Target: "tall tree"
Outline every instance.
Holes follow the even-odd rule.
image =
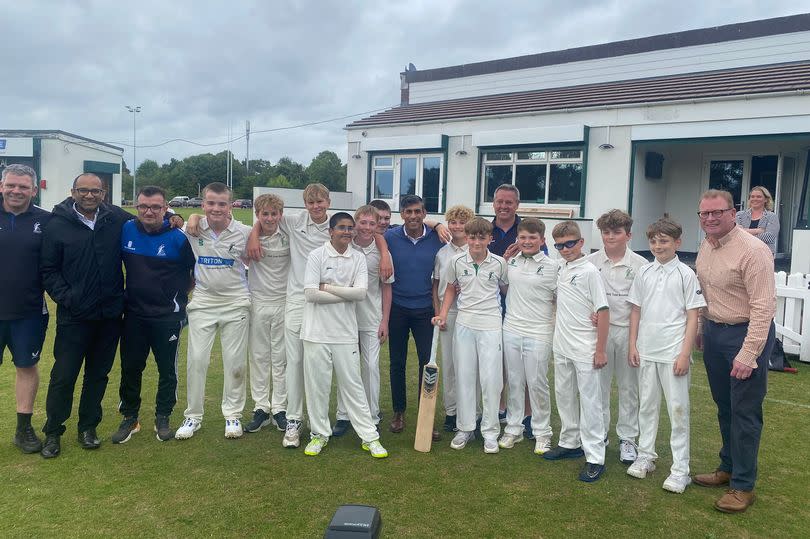
[[[314,158],[306,170],[307,179],[311,182],[318,182],[323,184],[332,191],[345,191],[346,183],[346,176],[340,158],[333,151],[322,151]]]

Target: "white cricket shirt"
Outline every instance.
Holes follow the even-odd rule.
[[[290,216],[284,214],[279,224],[280,229],[288,236],[290,247],[290,267],[287,284],[287,301],[300,304],[306,302],[303,293],[306,268],[309,255],[312,251],[330,240],[328,219],[321,224],[317,224],[312,221],[307,211],[302,211],[296,215]]]
[[[193,294],[193,301],[198,304],[204,300],[218,303],[223,299],[240,299],[249,297],[249,292],[245,266],[242,259],[251,228],[232,218],[226,228],[218,235],[209,227],[207,218],[203,217],[200,221],[198,237],[186,235],[196,258],[194,271],[195,279],[195,286]]]
[[[343,253],[338,253],[328,242],[310,253],[304,277],[304,288],[318,290],[321,283],[339,286],[367,289],[368,279],[365,257],[358,251],[350,247]],[[302,340],[327,344],[349,344],[358,343],[358,327],[356,313],[356,303],[351,301],[342,301],[337,303],[322,304],[309,302],[305,302],[300,336]]]
[[[251,261],[248,273],[248,283],[252,299],[265,303],[280,303],[285,301],[287,289],[288,274],[290,265],[290,245],[288,235],[278,228],[273,234],[259,237],[263,253],[263,257],[258,261]]]
[[[368,278],[367,296],[365,300],[356,304],[356,312],[359,331],[377,331],[382,320],[382,303],[381,282],[379,271],[381,256],[374,240],[368,246],[364,247],[352,242],[352,247],[365,256]],[[393,274],[385,283],[390,284],[396,280]]]
[[[584,256],[572,262],[562,260],[557,285],[557,302],[556,321],[553,342],[554,355],[560,355],[575,361],[592,364],[596,349],[597,331],[591,320],[591,315],[600,310],[609,307],[602,280],[596,267]]]
[[[437,253],[434,262],[433,279],[439,281],[437,293],[440,305],[441,305],[446,289],[448,283],[447,278],[448,268],[453,258],[468,251],[468,245],[456,246],[452,242],[443,246]],[[457,302],[455,300],[448,313],[453,314],[457,312]]]
[[[542,251],[532,256],[516,255],[507,262],[509,289],[506,299],[506,316],[503,323],[503,328],[515,334],[548,343],[552,342],[554,323],[554,300],[560,263],[548,257]]]
[[[677,256],[663,265],[656,261],[641,268],[632,285],[628,299],[629,304],[641,307],[637,347],[641,360],[673,364],[681,350],[685,333],[688,310],[707,306],[696,275],[689,267],[679,261]]]
[[[610,310],[610,326],[629,327],[629,319],[631,308],[627,301],[628,294],[633,281],[639,269],[649,263],[646,259],[628,248],[621,260],[615,263],[612,262],[603,249],[591,254],[586,257],[599,271],[602,278]]]
[[[458,311],[456,322],[472,329],[483,330],[501,329],[502,321],[499,295],[500,285],[509,283],[504,259],[488,251],[484,260],[479,264],[474,263],[472,258],[468,252],[460,254],[452,259],[446,273],[448,285],[458,283],[460,290],[457,301]]]

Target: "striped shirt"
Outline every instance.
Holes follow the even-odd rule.
[[[756,361],[763,351],[775,312],[776,300],[773,256],[766,244],[736,226],[729,233],[713,243],[708,237],[701,245],[696,262],[697,274],[707,305],[702,315],[713,322],[724,324],[734,324],[749,323],[747,334],[735,360],[753,368],[757,367]]]

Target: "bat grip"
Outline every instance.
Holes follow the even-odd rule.
[[[437,365],[436,361],[438,345],[440,330],[439,326],[434,326],[432,339],[431,346],[429,365]]]

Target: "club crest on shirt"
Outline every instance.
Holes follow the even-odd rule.
[[[488,276],[488,280],[492,280],[494,275],[494,272],[490,271]]]
[[[635,276],[633,269],[628,267],[626,270],[625,277],[628,280],[633,280]]]
[[[514,267],[518,264],[516,264],[516,259],[514,256],[511,260],[510,258],[509,264],[510,266]]]
[[[41,234],[41,227],[40,222],[35,222],[33,226],[33,233],[37,234]]]
[[[157,250],[156,255],[157,256],[166,256],[165,246],[164,244],[160,244]]]
[[[542,277],[543,273],[544,266],[540,265],[542,266],[539,266],[536,272],[536,274],[541,275]]]
[[[203,246],[204,244],[204,240],[200,238],[199,240],[198,238],[198,244],[199,246]]]
[[[573,286],[577,286],[577,283],[575,282],[578,276],[579,275],[573,275],[570,280],[569,284]]]
[[[468,269],[464,269],[463,271],[463,275],[465,276],[469,276],[470,275]]]

